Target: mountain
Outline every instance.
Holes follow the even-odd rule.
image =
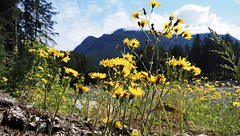
[[[126,37],[130,39],[135,38],[139,40],[141,45],[139,48],[143,47],[144,46],[147,39],[146,35],[141,31],[126,30],[122,29],[119,29],[117,30],[111,34],[104,34],[100,37],[98,38],[91,36],[87,37],[83,42],[76,47],[73,51],[87,56],[91,56],[95,61],[97,64],[103,59],[118,57],[122,56],[121,55],[120,51],[116,49],[117,44],[122,50],[123,48],[123,41]],[[183,46],[185,46],[187,42],[188,43],[190,47],[196,35],[192,35],[193,38],[191,40],[187,40],[183,38],[179,38],[173,41],[170,46],[172,46],[176,44]],[[164,48],[166,48],[172,39],[169,39],[164,37],[160,42],[160,46]],[[209,33],[204,33],[206,34],[199,34],[202,41],[206,37],[208,37]],[[232,37],[230,37],[234,40],[236,40],[236,38]],[[151,37],[151,35],[148,36]]]

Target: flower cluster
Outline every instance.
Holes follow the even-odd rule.
[[[76,77],[80,74],[78,72],[70,68],[64,67],[66,75],[67,74],[69,74],[74,76],[75,77]]]
[[[122,128],[122,125],[120,121],[115,122],[113,120],[113,118],[109,118],[107,117],[101,120],[105,123],[103,124],[109,124],[109,123],[114,122],[115,126],[117,128]]]
[[[124,45],[126,46],[130,46],[132,49],[137,48],[140,46],[140,42],[135,38],[134,38],[130,40],[127,38],[126,37],[123,41]]]
[[[159,38],[161,38],[161,36],[164,36],[168,38],[172,38],[174,33],[175,33],[177,37],[179,35],[182,37],[189,40],[192,38],[192,32],[191,34],[188,30],[182,31],[182,29],[183,29],[181,25],[184,24],[184,20],[180,18],[176,19],[176,16],[172,14],[169,17],[169,21],[165,23],[164,22],[164,27],[163,31],[159,31],[155,30],[153,22],[150,26],[150,20],[151,14],[147,21],[147,13],[144,7],[143,10],[141,10],[135,13],[136,12],[132,12],[132,18],[130,19],[136,20],[140,20],[138,21],[138,25],[140,28],[144,28],[145,26],[149,25],[150,31],[149,31],[150,33],[155,35]],[[156,7],[160,7],[159,1],[151,0],[149,4],[152,8],[152,10]],[[143,14],[143,12],[146,17],[144,19],[140,17]]]
[[[97,72],[95,73],[90,73],[89,76],[94,79],[102,79],[106,78],[107,75],[105,73],[101,73]]]
[[[62,52],[59,50],[52,48],[46,48],[48,49],[42,48],[37,49],[39,50],[33,49],[28,50],[31,52],[36,52],[36,54],[42,57],[46,58],[50,58],[59,59],[59,60],[64,62],[67,63],[70,59],[69,57],[70,53],[68,51],[64,53],[65,52]]]
[[[174,58],[174,55],[170,60],[166,62],[167,64],[173,67],[178,66],[181,68],[183,68],[183,69],[192,73],[193,73],[194,76],[196,76],[200,74],[201,73],[201,69],[192,65],[191,64],[189,61],[186,61],[186,58],[181,58],[180,56],[178,60]]]

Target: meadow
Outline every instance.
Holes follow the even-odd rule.
[[[232,79],[226,82],[218,81],[211,81],[206,77],[201,77],[201,69],[192,64],[185,58],[170,56],[165,52],[160,54],[159,49],[159,42],[163,37],[172,38],[174,33],[176,35],[173,40],[180,38],[191,39],[191,32],[183,29],[181,25],[184,24],[184,20],[172,14],[169,17],[169,21],[165,23],[162,30],[156,30],[151,22],[151,15],[155,8],[159,8],[159,1],[152,0],[149,4],[152,10],[148,13],[145,9],[136,12],[132,12],[132,19],[137,22],[140,29],[145,33],[148,40],[145,46],[145,51],[141,55],[136,54],[134,50],[140,46],[139,40],[134,38],[127,38],[123,39],[124,48],[116,47],[121,53],[123,57],[111,58],[100,61],[98,64],[105,68],[106,73],[93,72],[89,73],[89,77],[96,80],[96,84],[85,85],[83,75],[75,70],[67,67],[63,67],[63,63],[68,63],[70,52],[62,52],[53,48],[48,48],[41,44],[36,37],[34,43],[26,39],[25,44],[30,47],[29,53],[33,59],[33,64],[30,70],[26,74],[19,90],[12,92],[12,94],[22,100],[26,100],[32,103],[37,107],[42,109],[42,114],[48,110],[53,113],[51,122],[47,128],[49,129],[49,135],[52,135],[52,127],[54,123],[56,115],[64,115],[71,119],[74,113],[79,113],[81,121],[89,122],[94,125],[93,135],[167,135],[201,134],[210,135],[240,135],[240,101],[240,87],[238,86],[240,71],[240,64],[237,58],[235,57],[230,44],[223,41],[213,30],[209,29],[221,49],[214,52],[223,56],[227,63],[223,67],[232,71],[236,75]],[[152,52],[148,64],[144,64],[142,58],[150,51]],[[2,76],[0,84],[7,86],[10,79]],[[136,63],[142,63],[145,70],[141,71],[136,67]],[[154,40],[148,37],[150,33]],[[72,81],[78,81],[72,85]],[[102,133],[94,133],[99,130]]]

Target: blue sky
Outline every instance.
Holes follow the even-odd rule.
[[[53,5],[59,13],[54,19],[57,23],[54,27],[56,32],[60,33],[60,37],[53,37],[57,43],[55,47],[56,49],[72,51],[78,45],[88,36],[93,35],[91,36],[99,37],[103,34],[110,34],[120,28],[124,28],[127,30],[140,30],[137,25],[136,21],[131,20],[131,16],[132,12],[136,12],[144,8],[150,13],[151,7],[147,5],[151,0],[52,0]],[[200,33],[208,33],[209,31],[207,25],[220,34],[224,34],[228,33],[240,40],[240,0],[159,0],[161,7],[154,8],[154,13],[152,14],[151,23],[154,23],[157,30],[162,30],[163,26],[163,22],[167,22],[169,14],[175,14],[177,18],[182,18],[185,22],[184,29],[190,30],[193,34]]]

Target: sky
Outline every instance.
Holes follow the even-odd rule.
[[[65,51],[73,51],[83,40],[89,36],[99,37],[104,34],[110,34],[119,28],[123,28],[127,30],[140,30],[137,24],[137,22],[131,19],[132,12],[137,12],[145,8],[149,16],[152,7],[149,6],[150,0],[52,0],[53,6],[59,14],[52,19],[58,23],[54,25],[55,32],[59,32],[59,36],[53,37],[53,38],[57,43],[54,48]],[[175,14],[176,18],[182,18],[185,22],[183,28],[188,30],[194,34],[201,33],[209,33],[208,26],[219,34],[229,34],[240,40],[240,0],[160,0],[160,7],[154,8],[150,22],[155,24],[154,25],[157,30],[163,30],[163,24],[167,22],[170,14]]]

